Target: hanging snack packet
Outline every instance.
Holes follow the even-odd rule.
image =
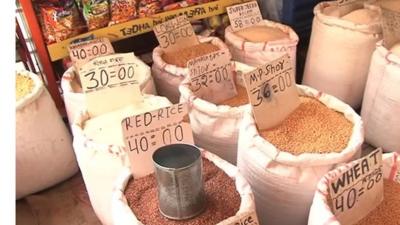
[[[161,4],[159,0],[140,0],[139,5],[139,17],[145,17],[159,13],[162,11]]]
[[[110,14],[109,5],[107,0],[82,0],[83,12],[82,12],[87,24],[88,30],[93,30],[101,28],[107,26],[110,20]]]
[[[128,21],[137,17],[138,16],[137,9],[137,1],[135,0],[110,0],[111,14],[111,18],[110,25],[121,23]]]

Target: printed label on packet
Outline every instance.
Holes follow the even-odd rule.
[[[153,30],[159,43],[161,48],[163,48],[165,52],[170,52],[177,51],[184,48],[199,44],[197,37],[190,22],[185,15],[183,15],[167,21],[154,27]]]
[[[193,92],[195,92],[198,97],[216,104],[233,97],[237,95],[237,92],[235,84],[233,80],[233,71],[231,66],[230,59],[228,51],[224,50],[220,50],[206,55],[204,55],[188,61],[187,65],[189,72],[191,83],[191,88]]]
[[[99,39],[95,39],[76,43],[69,45],[68,49],[71,60],[78,68],[82,65],[88,62],[92,59],[100,56],[104,56],[109,55],[114,53],[114,50],[108,38],[97,38]]]
[[[243,75],[247,92],[253,109],[253,113],[259,129],[268,129],[278,125],[292,112],[299,106],[300,102],[294,77],[294,70],[291,64],[291,60],[288,54],[287,54],[279,58],[258,68],[251,72]],[[272,116],[266,116],[267,114]]]
[[[116,109],[130,104],[134,104],[143,100],[138,79],[138,74],[145,73],[146,68],[139,65],[139,59],[136,58],[133,53],[125,53],[121,54],[115,54],[106,56],[98,57],[81,66],[79,74],[82,85],[82,89],[86,97],[86,103],[89,115],[93,117]]]
[[[381,8],[382,14],[382,26],[383,32],[384,46],[389,49],[390,48],[395,44],[400,42],[400,4],[396,3],[399,4],[397,8],[394,7],[388,8],[392,5],[387,5],[383,4]]]
[[[153,167],[152,156],[155,150],[163,146],[178,143],[194,144],[191,127],[189,123],[184,121],[183,119],[188,113],[188,108],[186,103],[180,103],[174,105],[162,108],[149,112],[125,118],[121,123],[122,127],[126,151],[127,151],[130,159],[132,175],[136,178],[146,176],[154,171]]]
[[[248,27],[250,27],[258,24],[263,20],[262,17],[257,1],[253,1],[245,3],[235,5],[228,7],[227,6],[227,11],[231,26],[233,31],[238,31]]]
[[[368,155],[355,161],[354,164],[336,178],[329,181],[329,192],[331,200],[331,208],[334,214],[340,222],[342,224],[353,224],[357,222],[378,206],[383,200],[383,176],[382,153],[382,149],[379,148]]]
[[[240,215],[235,216],[235,218],[229,219],[228,218],[225,222],[226,225],[259,225],[259,222],[255,211],[250,211],[252,212],[243,213]],[[240,217],[238,220],[237,217]]]

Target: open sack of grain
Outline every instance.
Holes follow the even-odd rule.
[[[67,179],[78,171],[78,168],[72,146],[72,139],[52,99],[44,85],[38,76],[28,71],[18,71],[16,74],[16,199],[18,199],[32,193],[45,189]]]
[[[179,86],[188,73],[187,63],[189,60],[215,51],[227,49],[227,46],[218,37],[206,37],[198,36],[200,44],[189,47],[179,51],[167,53],[159,46],[153,50],[153,59],[152,72],[157,90],[158,94],[162,96],[165,96],[174,104],[179,102],[180,95],[179,90]]]
[[[78,72],[74,67],[70,67],[63,75],[61,82],[61,86],[63,91],[63,96],[68,117],[70,123],[73,123],[78,116],[79,112],[86,109],[86,102],[84,92],[83,94]],[[135,77],[137,74],[137,79],[139,83],[141,89],[143,93],[150,94],[157,94],[151,73],[150,67],[143,62],[135,56],[138,59],[136,63],[140,65],[137,71],[135,71]]]
[[[368,78],[364,95],[361,113],[365,128],[365,138],[367,142],[375,146],[380,146],[386,151],[395,151],[400,152],[400,117],[396,115],[400,115],[400,93],[399,89],[400,85],[400,50],[396,53],[396,48],[400,49],[400,42],[397,46],[395,45],[389,50],[383,46],[382,41],[377,43],[376,48],[373,54],[369,71]]]
[[[270,225],[283,225],[306,224],[313,196],[319,179],[327,172],[340,163],[347,162],[359,157],[363,140],[363,127],[361,119],[350,106],[332,96],[325,94],[307,86],[297,85],[300,98],[300,105],[277,127],[259,132],[250,109],[245,111],[239,133],[238,150],[238,166],[239,170],[250,184],[255,197],[257,213],[261,224]]]
[[[190,83],[189,79],[185,80],[180,86],[179,88],[181,95],[181,102],[189,102],[189,115],[191,123],[191,127],[193,131],[194,141],[196,145],[213,153],[233,164],[236,164],[237,152],[237,143],[239,127],[243,116],[244,107],[249,107],[249,102],[245,87],[242,78],[242,74],[254,70],[255,68],[249,66],[238,62],[231,62],[235,72],[236,79],[235,79],[238,95],[219,104],[215,104],[205,100],[195,95],[190,88]]]
[[[118,179],[115,183],[112,199],[112,206],[113,224],[117,225],[174,225],[178,224],[193,225],[212,225],[216,224],[220,225],[241,224],[258,224],[255,209],[254,198],[250,186],[239,172],[237,168],[212,153],[202,150],[204,188],[207,201],[206,209],[200,214],[192,219],[182,220],[170,220],[162,216],[158,209],[157,186],[156,179],[154,173],[140,178],[136,180],[132,179],[131,171],[127,168],[121,173]]]
[[[340,99],[356,109],[360,107],[367,78],[371,57],[375,47],[376,42],[382,38],[382,33],[379,8],[372,5],[357,3],[339,7],[337,2],[333,1],[331,2],[322,2],[315,6],[312,30],[303,79],[303,84],[310,86]]]
[[[113,187],[115,180],[125,167],[129,167],[130,164],[128,156],[125,150],[125,146],[122,132],[121,121],[126,117],[154,110],[163,107],[169,106],[170,102],[164,97],[149,95],[144,95],[144,100],[140,103],[136,105],[129,105],[114,111],[92,118],[85,112],[81,111],[75,123],[71,125],[73,131],[74,137],[73,145],[78,162],[89,196],[91,203],[96,214],[103,224],[112,224],[111,211],[111,198]]]
[[[252,66],[259,66],[276,59],[288,53],[292,60],[292,64],[295,68],[296,62],[296,52],[299,39],[296,33],[288,26],[268,20],[263,20],[260,24],[235,32],[233,31],[231,26],[228,26],[225,30],[225,42],[229,49],[232,55],[232,59]]]
[[[396,153],[387,153],[382,155],[383,175],[384,182],[383,184],[384,198],[382,202],[365,217],[356,223],[356,225],[398,225],[400,221],[400,156]],[[331,225],[339,225],[344,224],[339,222],[337,218],[333,213],[328,203],[329,193],[328,179],[334,179],[341,175],[343,170],[344,170],[353,164],[349,163],[330,172],[319,181],[317,190],[314,197],[310,213],[308,224],[311,225],[318,225],[322,224]]]

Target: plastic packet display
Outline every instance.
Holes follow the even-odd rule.
[[[111,18],[110,25],[116,24],[128,21],[137,17],[138,16],[137,9],[137,1],[135,0],[110,0],[110,4]]]
[[[162,12],[161,3],[159,0],[140,0],[139,5],[139,17],[145,17],[156,14]]]
[[[197,4],[197,0],[185,0],[177,2],[164,6],[163,9],[165,11],[173,10],[187,7]]]
[[[110,20],[110,13],[109,4],[107,0],[81,0],[82,9],[82,13],[86,21],[87,26],[88,30],[92,30],[100,28],[105,27],[107,26]]]

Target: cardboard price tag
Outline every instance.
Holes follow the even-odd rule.
[[[241,214],[239,219],[238,220],[236,216],[234,217],[236,218],[228,219],[226,222],[227,225],[259,225],[259,222],[255,211],[251,211],[253,212],[243,213]]]
[[[300,102],[297,91],[294,75],[294,70],[289,55],[287,54],[271,62],[264,65],[249,73],[243,75],[247,92],[252,106],[254,116],[258,126],[260,130],[272,128],[278,125],[292,112],[299,106]],[[272,116],[264,116],[267,114]]]
[[[368,155],[358,160],[354,161],[354,163],[338,177],[329,181],[329,192],[332,202],[331,208],[334,214],[340,222],[342,224],[353,224],[357,222],[378,206],[383,200],[383,180],[382,149],[379,148]]]
[[[152,155],[155,150],[163,146],[178,143],[194,144],[191,127],[189,123],[183,121],[184,116],[186,116],[188,112],[188,108],[186,102],[177,104],[142,114],[126,118],[121,122],[124,137],[125,147],[130,159],[132,175],[136,178],[143,177],[153,172],[154,168],[152,160]]]
[[[133,53],[125,53],[123,54],[115,54],[96,58],[83,65],[80,69],[79,74],[82,85],[82,89],[85,94],[87,107],[89,115],[93,117],[130,104],[134,104],[143,100],[138,80],[138,74],[145,73],[146,68],[139,66],[139,59],[135,57]]]
[[[230,61],[229,52],[221,50],[205,55],[204,55],[188,61],[187,65],[189,72],[191,83],[191,87],[192,91],[196,93],[196,96],[200,97],[205,100],[212,102],[216,104],[233,97],[237,95],[237,92],[235,84],[233,80],[233,72]]]
[[[231,26],[233,31],[238,31],[244,29],[244,28],[253,26],[258,24],[263,20],[262,17],[257,1],[252,1],[246,3],[234,5],[234,6],[227,7],[227,11]]]
[[[90,40],[76,43],[72,44],[68,47],[69,54],[72,61],[78,68],[82,65],[88,62],[92,59],[101,56],[109,55],[114,53],[114,50],[108,38],[97,38],[99,39]]]
[[[400,4],[397,5],[399,5],[397,9],[391,8],[386,8],[390,6],[388,6],[383,4],[382,7],[382,22],[384,45],[386,48],[390,48],[395,44],[400,41]]]
[[[164,51],[169,52],[177,51],[184,48],[199,44],[197,37],[189,21],[185,15],[183,15],[167,21],[154,27],[153,30],[159,43],[160,43],[160,47],[164,49]]]

